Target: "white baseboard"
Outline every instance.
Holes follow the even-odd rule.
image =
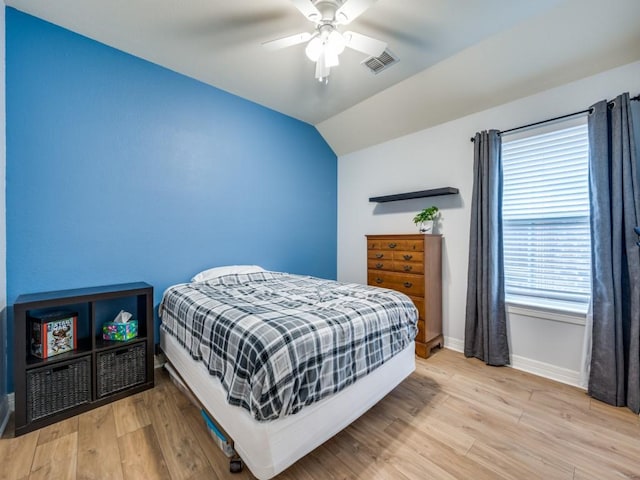
[[[511,367],[546,378],[584,389],[581,383],[581,373],[576,371],[550,364],[527,358],[515,355],[511,355]]]
[[[154,369],[162,368],[166,362],[166,358],[164,354],[160,353],[161,354],[155,354],[154,357]]]
[[[444,347],[458,352],[464,352],[464,342],[461,340],[450,337],[444,337]]]
[[[12,410],[11,406],[13,402],[13,394],[9,395],[0,396],[0,438],[3,434],[9,419]]]
[[[529,373],[563,383],[585,389],[582,383],[580,372],[524,357],[511,354],[511,367]],[[445,348],[460,352],[464,352],[464,344],[463,340],[453,338],[449,337],[445,337]]]

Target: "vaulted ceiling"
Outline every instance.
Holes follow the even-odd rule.
[[[340,27],[382,40],[400,61],[375,75],[361,64],[368,55],[347,48],[340,56],[340,66],[332,68],[327,85],[314,80],[314,65],[305,55],[305,43],[274,51],[267,50],[261,43],[301,32],[314,32],[314,26],[295,7],[301,0],[71,0],[6,0],[6,4],[20,10],[316,126],[338,155],[356,150],[640,59],[640,1],[636,0],[433,0],[378,0],[348,26]]]

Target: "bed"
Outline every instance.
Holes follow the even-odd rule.
[[[418,314],[411,300],[402,293],[373,287],[263,270],[258,267],[225,267],[202,272],[189,283],[176,285],[165,290],[159,311],[161,319],[161,346],[177,382],[184,384],[216,422],[234,440],[234,448],[254,475],[261,480],[275,476],[355,420],[394,388],[415,369],[414,342]]]

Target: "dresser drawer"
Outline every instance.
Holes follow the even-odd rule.
[[[394,263],[390,260],[368,259],[367,263],[368,267],[368,270],[379,270],[394,271]]]
[[[419,274],[423,274],[424,270],[424,266],[422,263],[406,262],[401,262],[393,261],[395,262],[388,262],[391,263],[391,270],[398,272],[404,273]]]
[[[419,297],[424,295],[424,277],[420,275],[413,275],[380,271],[370,271],[368,273],[368,284],[371,285],[395,290],[410,295]]]
[[[386,260],[390,261],[394,259],[393,258],[392,252],[379,250],[369,250],[367,253],[367,258],[371,260]]]
[[[424,240],[398,240],[391,238],[387,239],[372,239],[368,240],[368,250],[380,250],[395,251],[422,252],[424,249]]]
[[[412,262],[400,262],[387,260],[383,259],[368,259],[367,264],[369,270],[380,270],[421,275],[424,271],[424,266],[422,263]]]
[[[400,251],[395,251],[376,249],[372,249],[367,251],[367,258],[370,260],[374,260],[387,261],[392,260],[396,262],[408,262],[421,264],[419,268],[423,268],[424,252]]]
[[[391,251],[391,257],[394,261],[401,262],[416,262],[422,264],[424,263],[424,252],[420,251]],[[385,253],[384,251],[380,253]]]

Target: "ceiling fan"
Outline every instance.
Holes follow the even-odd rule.
[[[339,32],[338,26],[348,24],[370,7],[377,0],[290,0],[297,9],[309,20],[315,24],[315,31],[311,33],[305,32],[266,42],[261,45],[271,50],[276,50],[308,42],[305,51],[308,58],[316,64],[315,77],[318,81],[327,83],[331,67],[339,65],[339,56],[343,51],[347,47],[374,57],[381,55],[388,45],[384,42],[352,31]]]

